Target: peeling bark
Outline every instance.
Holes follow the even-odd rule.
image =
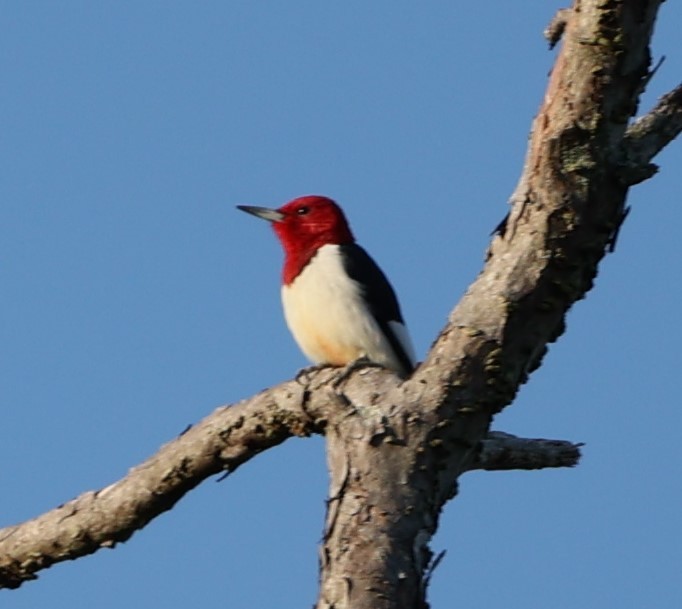
[[[210,475],[233,470],[248,459],[294,435],[326,434],[331,484],[321,557],[320,609],[413,609],[426,607],[426,589],[433,559],[429,544],[444,504],[456,494],[458,476],[473,469],[528,469],[575,465],[580,445],[548,440],[524,440],[488,430],[493,416],[512,401],[529,374],[540,365],[548,345],[563,333],[565,312],[591,289],[601,259],[611,250],[625,214],[628,188],[656,173],[651,159],[682,130],[682,88],[672,91],[646,116],[630,124],[640,95],[651,76],[649,42],[660,0],[576,0],[572,8],[561,13],[560,31],[552,30],[552,41],[563,40],[542,106],[535,120],[523,173],[513,196],[511,211],[491,243],[484,269],[452,313],[425,361],[404,383],[387,371],[372,366],[343,371],[326,368],[309,370],[295,379],[236,405],[220,409],[170,443],[120,481],[100,491],[88,493],[33,520],[0,531],[0,587],[16,587],[55,562],[76,558],[125,540]]]

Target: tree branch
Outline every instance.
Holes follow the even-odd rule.
[[[548,42],[551,51],[561,39],[565,30],[568,21],[571,15],[571,9],[563,8],[557,11],[545,29],[543,33],[544,36]]]
[[[682,132],[682,83],[673,90],[662,97],[651,111],[634,122],[627,129],[623,143],[623,167],[622,178],[628,184],[635,184],[651,177],[657,170],[657,166],[650,162],[659,152]]]
[[[627,186],[619,179],[621,147],[628,121],[634,113],[650,61],[649,44],[659,0],[575,1],[564,31],[562,48],[551,76],[543,104],[535,120],[524,170],[514,196],[506,232],[493,240],[485,267],[456,308],[423,364],[399,391],[383,395],[386,407],[400,403],[404,409],[399,420],[387,413],[384,418],[396,422],[390,446],[378,451],[373,443],[377,420],[363,433],[340,424],[327,438],[332,481],[326,531],[323,544],[321,594],[317,609],[357,607],[380,609],[425,607],[425,580],[432,555],[428,546],[443,505],[456,493],[456,480],[470,461],[472,452],[486,433],[493,415],[512,401],[520,386],[541,362],[549,344],[563,334],[565,312],[591,289],[598,265],[606,253],[623,218]],[[361,394],[349,398],[356,404],[367,398]]]
[[[182,496],[207,478],[221,472],[231,472],[259,453],[293,436],[306,436],[323,431],[329,420],[345,410],[338,397],[318,390],[331,383],[331,375],[337,376],[339,371],[327,369],[307,373],[300,377],[304,382],[290,381],[235,405],[222,407],[163,447],[147,461],[134,468],[121,480],[98,491],[90,491],[32,520],[0,530],[0,588],[15,588],[36,577],[35,573],[58,562],[75,559],[127,540],[150,521],[171,508]],[[469,469],[502,470],[573,466],[579,458],[578,446],[568,442],[544,440],[526,440],[496,431],[484,441]],[[389,383],[396,380],[386,376]],[[361,385],[363,373],[358,376]]]
[[[531,439],[522,438],[502,432],[491,432],[481,442],[481,449],[469,467],[468,471],[480,470],[495,471],[522,470],[533,470],[546,468],[573,467],[578,464],[581,454],[582,443],[575,443],[559,440]]]
[[[17,588],[24,581],[35,578],[36,572],[57,562],[74,559],[126,540],[155,517],[168,510],[186,493],[208,477],[223,471],[230,472],[260,452],[276,445],[292,436],[306,436],[319,431],[324,425],[329,402],[320,401],[309,405],[303,384],[289,382],[231,407],[222,407],[163,447],[150,459],[134,468],[121,480],[101,490],[88,492],[35,519],[0,530],[0,588]]]

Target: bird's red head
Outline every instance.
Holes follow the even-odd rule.
[[[329,244],[345,244],[354,242],[354,238],[341,208],[330,198],[317,195],[310,195],[294,199],[276,210],[261,207],[237,206],[242,210],[272,222],[273,228],[279,239],[285,252],[285,262],[283,277],[285,284],[291,283],[320,247]]]
[[[304,196],[293,200],[276,210],[283,216],[281,220],[273,223],[273,228],[280,240],[287,254],[300,250],[315,250],[323,245],[351,243],[354,239],[342,210],[333,200],[322,196]]]

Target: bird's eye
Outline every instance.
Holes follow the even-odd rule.
[[[299,215],[305,215],[309,213],[310,209],[309,207],[305,206],[304,206],[297,209],[296,212]]]

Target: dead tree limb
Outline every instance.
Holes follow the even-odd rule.
[[[485,267],[454,311],[424,363],[407,383],[371,402],[373,417],[345,419],[327,430],[332,489],[322,556],[321,597],[316,607],[413,608],[426,606],[424,577],[432,556],[427,544],[435,530],[442,505],[456,493],[456,478],[468,465],[494,414],[512,401],[521,384],[541,362],[549,344],[563,334],[566,311],[590,290],[600,261],[608,251],[624,216],[628,186],[621,178],[622,146],[629,120],[636,111],[639,96],[648,77],[650,62],[649,43],[659,2],[628,0],[604,3],[593,0],[576,0],[564,27],[563,44],[550,78],[544,101],[535,120],[524,170],[514,195],[506,230],[492,242]],[[348,396],[352,404],[368,403],[368,390]],[[377,442],[377,437],[389,443],[387,447]]]
[[[239,404],[222,407],[160,449],[154,456],[131,470],[124,478],[100,490],[88,492],[32,520],[0,530],[0,587],[14,588],[35,577],[36,572],[58,562],[75,559],[115,545],[126,540],[153,519],[171,508],[185,494],[209,477],[222,472],[230,473],[261,452],[291,437],[323,432],[337,398],[328,399],[322,391],[316,391],[312,400],[296,381],[277,386]],[[579,457],[578,446],[565,441],[528,440],[496,432],[484,440],[469,470],[535,469],[545,467],[569,467],[575,465]],[[319,373],[320,387],[327,384],[333,371]]]
[[[469,467],[470,471],[476,470],[497,471],[522,470],[533,470],[557,467],[573,467],[579,463],[582,444],[559,440],[535,439],[520,438],[507,433],[491,431],[481,442],[479,451],[475,459]]]

